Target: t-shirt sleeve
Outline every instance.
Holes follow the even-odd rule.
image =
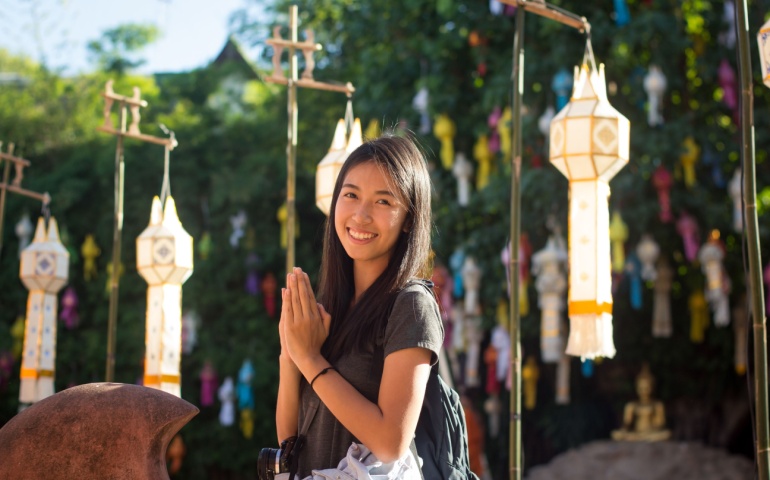
[[[384,352],[385,357],[394,352],[405,348],[422,347],[431,351],[431,365],[435,364],[438,360],[439,351],[443,342],[444,333],[438,306],[434,298],[423,286],[409,288],[401,292],[397,298],[387,324],[385,335]]]

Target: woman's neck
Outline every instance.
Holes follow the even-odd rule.
[[[354,299],[355,303],[360,297],[377,279],[385,270],[387,264],[381,266],[379,265],[373,265],[369,262],[354,262],[353,271],[354,269],[354,289],[355,287]]]

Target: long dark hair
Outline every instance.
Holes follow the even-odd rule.
[[[365,351],[370,349],[384,330],[397,293],[414,277],[430,277],[431,207],[431,183],[425,159],[420,149],[410,139],[387,134],[379,138],[366,142],[351,153],[340,171],[334,189],[330,211],[325,228],[323,251],[318,292],[318,300],[332,316],[329,336],[322,349],[324,355],[331,363],[348,351]],[[349,171],[355,167],[366,162],[373,162],[387,174],[395,194],[406,208],[405,231],[400,234],[389,262],[385,270],[351,307],[354,296],[353,261],[346,252],[336,232],[335,225],[335,209],[342,185]]]

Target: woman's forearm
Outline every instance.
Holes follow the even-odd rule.
[[[383,462],[392,462],[405,453],[413,436],[420,410],[429,373],[429,355],[425,353],[425,364],[417,365],[410,360],[411,368],[390,368],[384,374],[378,403],[371,402],[334,370],[329,371],[316,379],[313,389],[329,410],[352,435],[365,445]],[[311,381],[318,372],[331,365],[322,356],[304,362],[300,369],[307,380]]]
[[[282,354],[279,361],[280,366],[279,375],[279,384],[276,411],[276,426],[278,441],[279,443],[285,439],[298,434],[299,389],[301,374],[290,358],[284,357]]]

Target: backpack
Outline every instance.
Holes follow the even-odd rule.
[[[415,437],[410,448],[422,461],[422,478],[428,480],[479,480],[471,470],[470,465],[467,430],[464,410],[461,403],[459,394],[444,381],[439,374],[438,361],[432,368],[429,376],[422,408],[415,432]],[[433,297],[432,282],[427,280],[417,280],[409,283],[423,285]],[[384,364],[382,346],[378,345],[378,351],[380,373]]]
[[[424,479],[461,480],[471,479],[478,480],[478,478],[470,469],[468,442],[465,414],[458,393],[448,385],[444,381],[438,373],[438,363],[432,368],[426,388],[425,397],[415,433],[414,445],[417,453],[422,461],[422,473]]]

